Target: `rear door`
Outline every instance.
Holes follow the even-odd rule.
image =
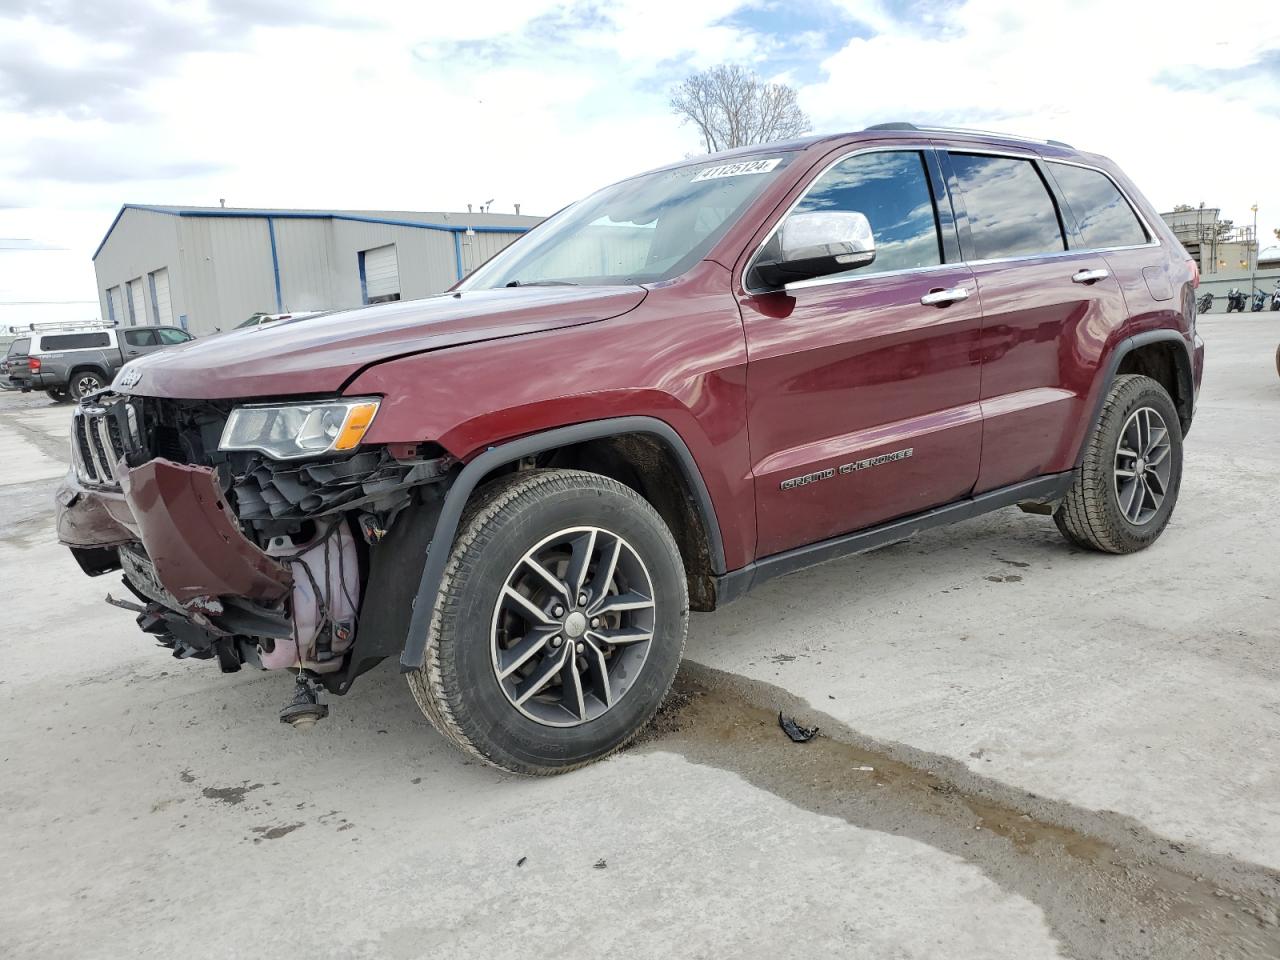
[[[155,350],[160,346],[157,330],[150,328],[123,328],[118,333],[121,343],[121,351],[125,362]]]
[[[766,556],[962,498],[970,492],[978,472],[980,434],[978,341],[981,319],[972,271],[961,262],[949,205],[933,156],[926,146],[904,145],[889,149],[864,147],[836,160],[814,178],[786,215],[818,210],[863,212],[871,224],[878,254],[871,264],[834,276],[792,284],[783,292],[742,291],[741,304],[748,351],[748,427],[758,508],[758,556]]]
[[[1069,213],[1064,217],[1037,156],[1016,151],[983,152],[952,146],[945,158],[965,252],[976,279],[982,306],[981,358],[982,459],[975,494],[1073,467],[1078,423],[1089,414],[1087,407],[1100,349],[1110,330],[1126,318],[1125,300],[1107,262],[1099,252],[1067,249]]]

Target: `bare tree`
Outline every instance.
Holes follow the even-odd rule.
[[[670,92],[670,107],[674,114],[698,127],[708,152],[797,137],[810,129],[810,120],[798,105],[795,90],[783,84],[765,82],[751,70],[737,65],[718,65],[704,72],[692,75]]]

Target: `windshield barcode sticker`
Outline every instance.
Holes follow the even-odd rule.
[[[744,161],[703,169],[689,181],[694,183],[707,180],[751,174],[765,173],[771,171],[780,163],[782,158]]]

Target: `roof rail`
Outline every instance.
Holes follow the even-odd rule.
[[[6,333],[11,334],[44,333],[48,332],[94,330],[104,330],[113,328],[116,324],[99,320],[90,321],[53,321],[40,323],[12,324],[5,327]]]
[[[918,125],[908,122],[896,121],[873,125],[866,128],[867,131],[912,131],[965,134],[969,135],[999,137],[1004,139],[1051,145],[1071,149],[1075,149],[1069,144],[1055,139],[1041,139],[993,131],[971,128],[925,125]]]

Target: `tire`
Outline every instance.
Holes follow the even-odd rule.
[[[73,400],[80,401],[86,396],[99,390],[107,385],[106,378],[98,371],[94,369],[79,369],[71,373],[68,378],[68,392]]]
[[[1071,487],[1053,516],[1064,538],[1079,546],[1114,554],[1132,553],[1150,546],[1165,530],[1177,500],[1182,472],[1182,431],[1175,406],[1165,389],[1154,379],[1137,375],[1118,375],[1108,391],[1096,429],[1087,441]],[[1145,452],[1153,462],[1148,465],[1141,449],[1132,457],[1124,452],[1151,441]],[[1126,474],[1140,473],[1145,487],[1135,487],[1138,478],[1128,479]],[[1162,485],[1165,493],[1157,498],[1156,492]],[[1165,432],[1163,441],[1159,440],[1161,427]]]
[[[53,401],[61,403],[70,400],[67,391],[62,389],[46,389],[46,395]]]
[[[602,758],[624,746],[652,719],[670,688],[682,656],[688,621],[687,585],[681,556],[669,529],[651,505],[631,489],[607,477],[575,470],[523,470],[482,488],[462,520],[435,604],[423,667],[406,675],[421,711],[448,740],[487,763],[518,774],[545,775],[566,772]],[[537,681],[553,670],[556,657],[576,665],[581,682],[577,696],[558,670],[538,693]],[[574,577],[574,558],[586,555],[588,567],[578,579],[590,601],[584,606],[575,597],[559,602]],[[612,537],[620,542],[608,587],[600,589],[600,577]],[[625,590],[636,609],[610,611]],[[534,575],[527,558],[537,560],[550,580]],[[522,661],[521,654],[540,642],[542,646]],[[640,603],[646,591],[652,602],[647,610]],[[604,603],[603,619],[589,619]],[[516,671],[502,680],[499,671]],[[649,631],[648,642],[635,641]]]

